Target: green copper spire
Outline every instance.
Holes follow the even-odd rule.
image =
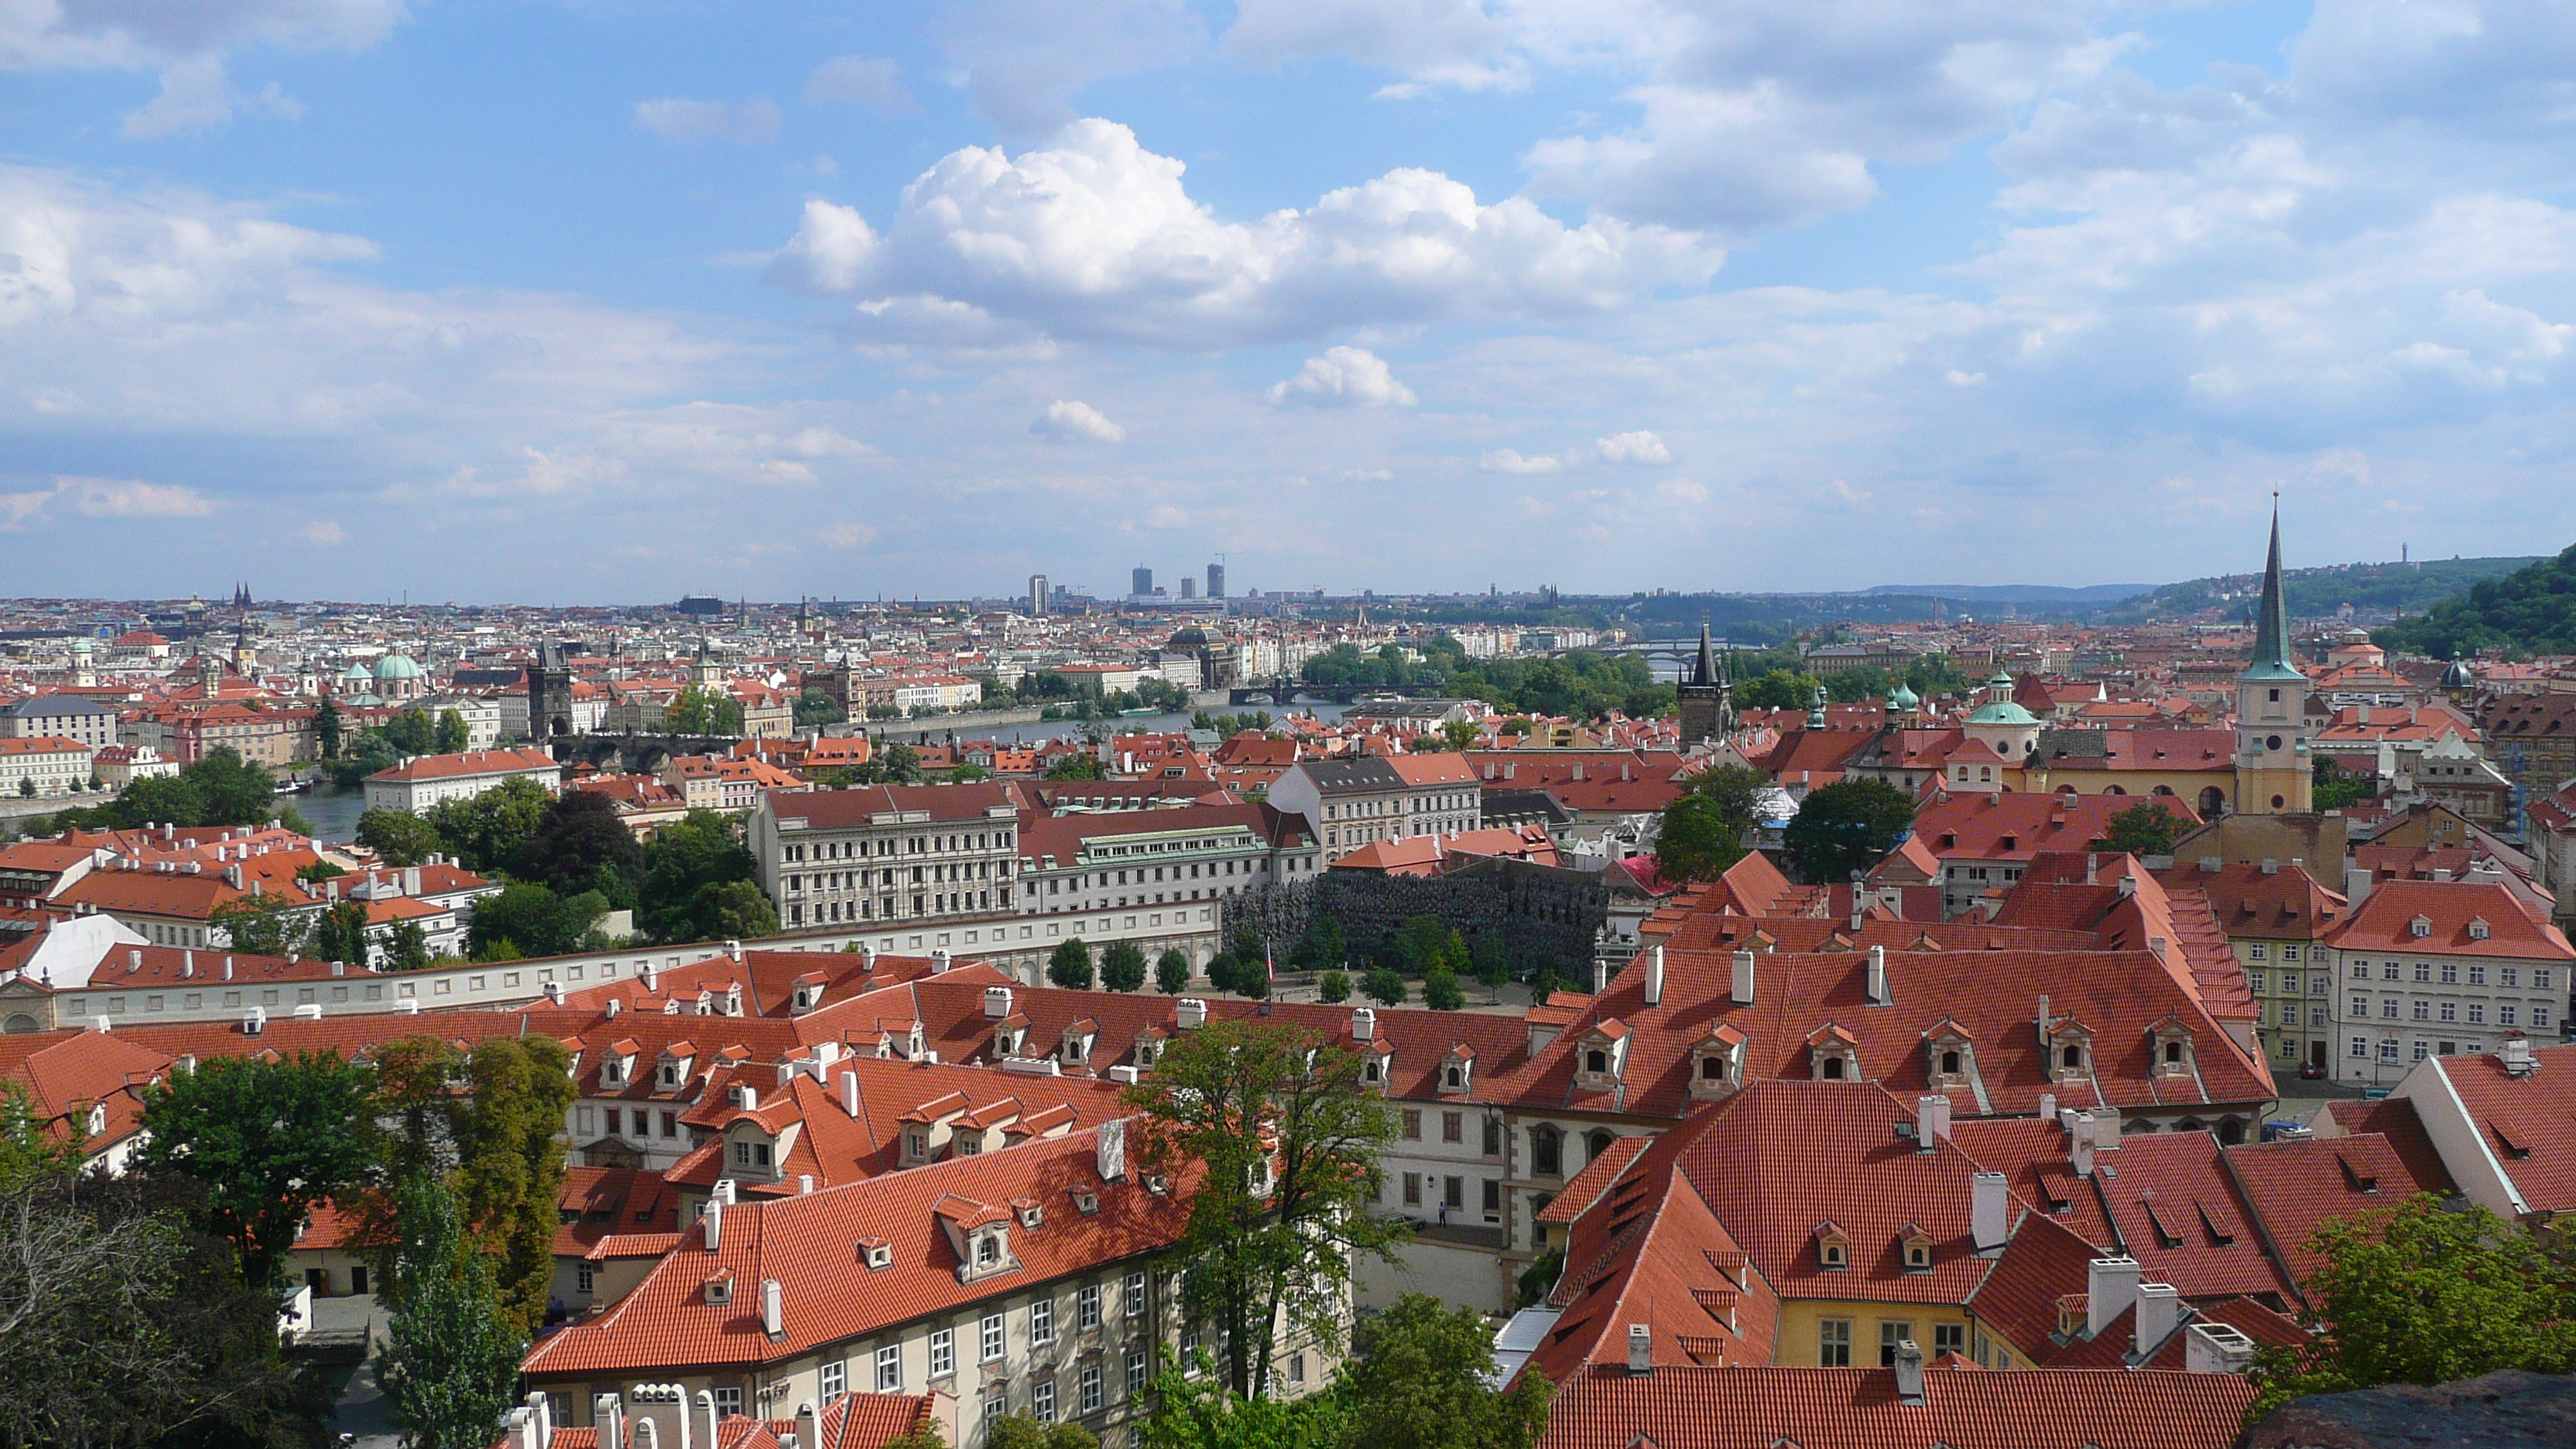
[[[2250,663],[2242,678],[2304,678],[2289,655],[2286,605],[2282,577],[2277,497],[2276,493],[2268,555],[2258,617],[2258,633]]]

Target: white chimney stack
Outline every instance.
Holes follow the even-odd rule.
[[[1901,1340],[1895,1346],[1893,1363],[1898,1400],[1903,1406],[1923,1406],[1926,1401],[1924,1356],[1916,1342],[1910,1338]]]
[[[983,1014],[988,1019],[1005,1019],[1011,1014],[1013,995],[1009,986],[997,986],[986,987],[983,997]]]
[[[1887,1005],[1891,1003],[1887,974],[1885,946],[1872,944],[1867,950],[1867,1000],[1870,1005]]]
[[[696,1402],[705,1422],[707,1449],[720,1449],[721,1441],[718,1431],[720,1421],[711,1390],[700,1389],[696,1394]]]
[[[705,1248],[710,1253],[720,1252],[723,1199],[720,1195],[710,1199],[706,1205],[703,1213]]]
[[[2074,1119],[2071,1137],[2071,1168],[2079,1179],[2090,1179],[2093,1174],[2096,1145],[2096,1127],[2091,1116],[2079,1116]]]
[[[1628,1373],[1633,1376],[1649,1375],[1653,1371],[1651,1327],[1643,1323],[1631,1323],[1627,1330],[1628,1357],[1627,1362]]]
[[[1124,1119],[1113,1119],[1102,1123],[1097,1130],[1096,1143],[1096,1164],[1099,1176],[1105,1182],[1115,1182],[1123,1179],[1126,1169],[1125,1162]]]
[[[931,955],[931,974],[943,974],[951,968],[951,953],[949,948],[933,948]]]
[[[1207,1018],[1207,1004],[1203,999],[1183,997],[1176,1004],[1176,1025],[1182,1030],[1194,1030],[1204,1026]]]
[[[873,945],[863,943],[860,952],[862,973],[872,973],[875,967],[877,952]]]
[[[2133,1259],[2122,1257],[2092,1259],[2088,1265],[2087,1338],[2099,1337],[2119,1315],[2135,1303],[2141,1266]]]
[[[840,1097],[845,1114],[856,1120],[859,1115],[859,1083],[855,1070],[845,1070],[839,1075]]]
[[[593,1395],[593,1415],[599,1449],[624,1449],[623,1416],[619,1396],[611,1391]]]
[[[2134,1358],[2141,1363],[2170,1337],[2180,1325],[2182,1306],[2178,1287],[2161,1283],[2141,1283],[2137,1289]]]
[[[796,1414],[798,1426],[797,1435],[800,1449],[822,1449],[822,1441],[818,1432],[816,1405],[810,1399],[799,1403]]]
[[[1352,1020],[1352,1036],[1355,1041],[1366,1042],[1373,1040],[1376,1014],[1373,1008],[1365,1006],[1354,1008]]]
[[[2209,1322],[2196,1322],[2186,1331],[2185,1366],[2188,1371],[2198,1373],[2243,1373],[2250,1367],[2255,1355],[2255,1346],[2251,1338],[2232,1326]]]
[[[1972,1175],[1972,1248],[1979,1258],[1992,1258],[2000,1255],[2008,1241],[2009,1225],[2008,1178],[2001,1172],[1981,1171]]]
[[[1755,982],[1754,978],[1755,958],[1751,950],[1736,950],[1732,957],[1732,982],[1731,999],[1734,1005],[1751,1005],[1754,1001]]]
[[[2044,1121],[2056,1122],[2058,1116],[2055,1096],[2053,1092],[2043,1092],[2039,1095],[2037,1117]]]
[[[764,1279],[761,1288],[761,1308],[764,1333],[773,1340],[784,1337],[783,1314],[783,1289],[779,1279]]]
[[[1659,942],[1649,951],[1645,990],[1645,1005],[1652,1007],[1660,1006],[1665,984],[1665,947]]]
[[[1947,1099],[1936,1095],[1925,1095],[1918,1098],[1916,1130],[1916,1152],[1927,1153],[1936,1150],[1938,1138],[1941,1134],[1940,1111]]]

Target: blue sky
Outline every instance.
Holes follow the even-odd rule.
[[[2576,317],[2576,5],[2432,0],[2115,5],[2025,0],[985,0],[864,6],[683,0],[0,0],[0,593],[137,595],[253,586],[270,596],[551,601],[1008,594],[1029,571],[1110,590],[1140,561],[1171,578],[1225,553],[1237,588],[1809,589],[1920,581],[2149,582],[2253,565],[2274,488],[2293,562],[2558,550],[2576,533],[2568,350]]]

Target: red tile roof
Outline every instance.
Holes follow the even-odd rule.
[[[2576,949],[2556,926],[2530,909],[2512,889],[2501,882],[2393,880],[2379,883],[2329,940],[2339,950],[2576,961]],[[2479,939],[2473,928],[2483,922],[2487,935]],[[2426,927],[2425,935],[2414,932],[2419,921]]]
[[[557,769],[558,763],[542,749],[526,747],[423,756],[367,777],[372,780],[409,782]]]
[[[2496,1054],[2435,1058],[2486,1150],[2522,1198],[2527,1212],[2560,1213],[2576,1210],[2576,1044],[2532,1048],[2537,1069],[2519,1078],[2509,1074]]]

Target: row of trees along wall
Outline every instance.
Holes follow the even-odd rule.
[[[1543,966],[1563,979],[1587,980],[1596,939],[1606,921],[1609,894],[1595,873],[1504,859],[1479,859],[1435,877],[1394,876],[1365,871],[1326,871],[1310,880],[1272,886],[1224,902],[1223,935],[1229,942],[1248,932],[1270,945],[1284,969],[1293,948],[1319,915],[1338,921],[1352,962],[1365,966],[1391,954],[1397,933],[1406,921],[1421,915],[1437,918],[1472,943],[1490,934],[1504,941],[1514,974],[1524,978]]]

